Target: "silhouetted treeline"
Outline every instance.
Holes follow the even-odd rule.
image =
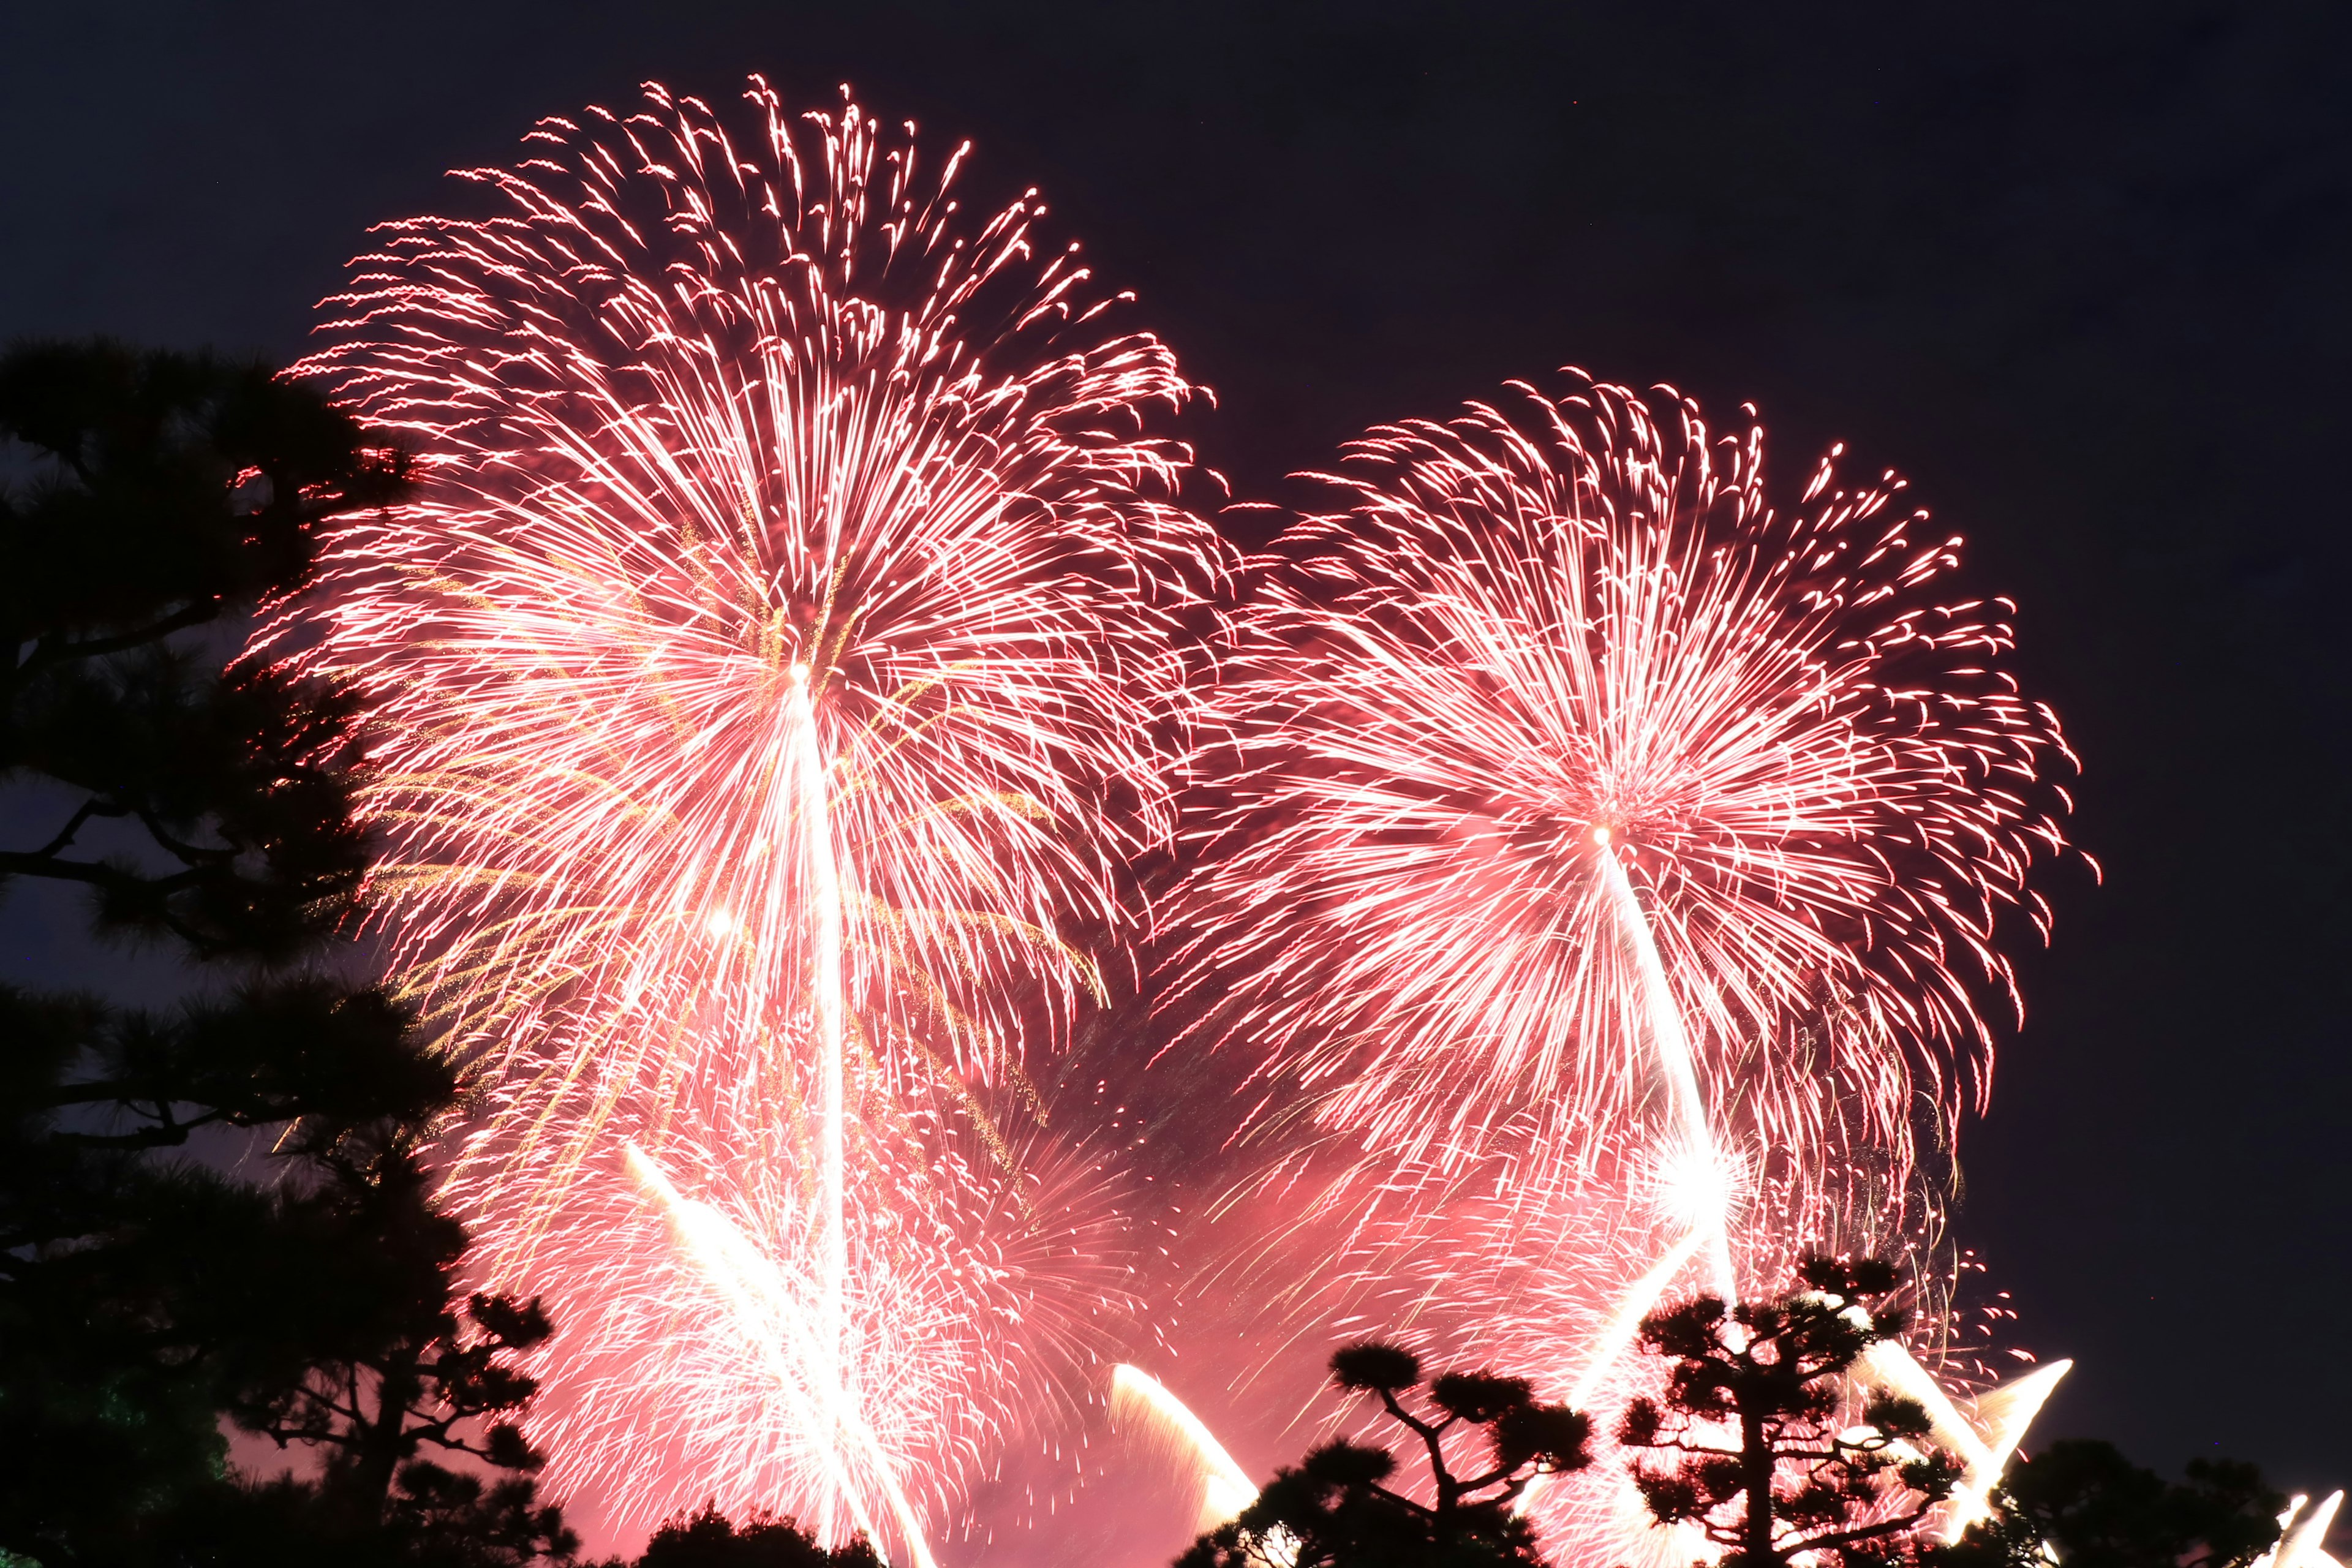
[[[0,885],[47,881],[80,889],[95,933],[175,952],[206,979],[194,1000],[159,1009],[98,995],[0,990],[0,1550],[43,1563],[517,1563],[570,1554],[573,1540],[529,1479],[540,1462],[512,1422],[533,1391],[509,1357],[550,1331],[536,1304],[453,1294],[466,1235],[434,1206],[418,1148],[456,1105],[459,1085],[383,991],[337,978],[334,952],[357,916],[371,849],[355,819],[359,718],[348,695],[232,658],[252,607],[304,583],[322,529],[400,493],[404,464],[312,395],[256,364],[98,343],[21,345],[0,359],[0,436],[12,443],[12,485],[0,499],[0,616],[11,657],[0,678],[0,763],[19,816],[47,812],[38,842],[0,852]],[[243,1429],[299,1458],[293,1479],[250,1485],[226,1464],[227,1429]]]
[[[2015,1463],[1987,1500],[1987,1516],[1947,1544],[1938,1510],[1963,1479],[1963,1466],[1937,1447],[1927,1412],[1916,1401],[1871,1388],[1857,1368],[1871,1346],[1901,1335],[1906,1315],[1889,1302],[1898,1273],[1884,1261],[1806,1260],[1795,1288],[1763,1300],[1730,1305],[1708,1294],[1655,1310],[1640,1324],[1641,1348],[1665,1362],[1663,1392],[1630,1402],[1616,1435],[1652,1519],[1692,1531],[1708,1544],[1716,1568],[1782,1568],[1794,1562],[1883,1568],[2249,1568],[2278,1542],[2283,1499],[2242,1462],[2191,1460],[2186,1484],[2170,1485],[2103,1442],[2064,1441]],[[1544,1568],[1532,1527],[1518,1507],[1534,1479],[1591,1466],[1586,1415],[1535,1401],[1529,1380],[1485,1373],[1445,1374],[1429,1383],[1423,1414],[1402,1403],[1423,1382],[1417,1356],[1376,1341],[1344,1348],[1331,1359],[1338,1386],[1374,1395],[1430,1468],[1426,1484],[1396,1480],[1397,1458],[1386,1449],[1343,1439],[1323,1445],[1276,1475],[1239,1517],[1200,1537],[1174,1568]],[[1454,1475],[1448,1435],[1484,1427],[1484,1470]]]

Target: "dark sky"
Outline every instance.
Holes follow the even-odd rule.
[[[507,159],[533,117],[625,97],[647,76],[716,99],[758,68],[805,102],[848,79],[877,110],[979,140],[984,180],[1038,184],[1223,404],[1198,429],[1205,456],[1251,494],[1375,419],[1425,413],[1567,362],[1633,384],[1670,380],[1712,403],[1760,402],[1790,470],[1834,437],[1894,464],[1972,545],[1974,584],[2022,601],[2023,666],[2086,758],[2077,834],[2109,875],[2060,879],[2056,946],[2025,961],[2030,1021],[2001,1054],[1993,1115],[1966,1133],[1961,1235],[2019,1300],[2025,1343],[2082,1363],[2036,1435],[2108,1435],[2149,1464],[2226,1450],[2301,1486],[2352,1484],[2352,1166],[2347,894],[2346,437],[2352,433],[2352,7],[2338,5],[1108,5],[1046,12],[1004,5],[625,4],[89,4],[0,6],[0,334],[89,332],[291,355],[367,223],[449,201],[445,167]],[[44,942],[21,904],[1,934],[19,963]]]

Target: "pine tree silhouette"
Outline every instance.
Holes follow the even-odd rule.
[[[1644,1350],[1675,1360],[1664,1398],[1634,1400],[1623,1418],[1620,1442],[1670,1459],[1664,1466],[1635,1466],[1634,1479],[1653,1515],[1663,1523],[1694,1525],[1720,1551],[1722,1568],[1778,1568],[1797,1557],[1836,1565],[1880,1558],[1899,1546],[1953,1489],[1961,1473],[1949,1458],[1926,1446],[1930,1424],[1916,1402],[1879,1393],[1853,1413],[1848,1374],[1870,1345],[1898,1336],[1906,1321],[1900,1310],[1875,1304],[1895,1287],[1896,1272],[1885,1262],[1810,1259],[1800,1269],[1805,1288],[1767,1301],[1727,1307],[1720,1299],[1706,1295],[1646,1318],[1640,1328]]]
[[[0,495],[0,777],[19,786],[13,815],[53,814],[0,856],[0,885],[37,881],[85,889],[99,933],[163,945],[216,978],[205,995],[169,1012],[0,988],[0,1550],[59,1568],[88,1562],[515,1563],[572,1551],[558,1515],[537,1500],[512,1416],[531,1391],[506,1360],[547,1331],[536,1306],[478,1298],[466,1314],[451,1304],[464,1233],[433,1210],[415,1150],[456,1103],[457,1082],[384,993],[334,978],[333,963],[357,913],[371,854],[353,809],[360,718],[348,694],[228,657],[253,606],[305,583],[322,529],[399,494],[405,466],[314,395],[256,364],[98,343],[23,345],[0,356],[0,442],[14,442],[20,481]],[[315,1479],[246,1488],[225,1476],[224,1415],[324,1456]],[[261,1133],[241,1163],[261,1181],[226,1174],[222,1137]],[[502,1476],[435,1466],[435,1450],[469,1455]]]
[[[1374,1341],[1341,1349],[1331,1359],[1332,1381],[1343,1390],[1372,1395],[1423,1450],[1430,1472],[1426,1499],[1391,1484],[1397,1460],[1388,1450],[1340,1440],[1316,1448],[1295,1468],[1283,1468],[1238,1518],[1202,1536],[1178,1561],[1178,1568],[1341,1568],[1541,1567],[1531,1528],[1512,1506],[1536,1475],[1580,1470],[1590,1463],[1588,1418],[1564,1406],[1537,1402],[1528,1380],[1480,1372],[1444,1373],[1429,1382],[1421,1412],[1409,1408],[1403,1397],[1423,1385],[1421,1362],[1407,1350]],[[1454,1437],[1478,1433],[1484,1455],[1462,1470],[1465,1457]]]

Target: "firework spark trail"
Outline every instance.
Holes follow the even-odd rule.
[[[386,225],[302,370],[416,455],[415,498],[329,541],[317,593],[273,617],[262,643],[374,699],[373,821],[391,845],[380,879],[395,963],[449,1049],[487,1085],[487,1115],[450,1150],[449,1192],[500,1285],[546,1290],[563,1321],[547,1401],[573,1437],[558,1480],[597,1485],[626,1521],[685,1500],[786,1506],[838,1536],[824,1436],[741,1415],[764,1399],[751,1349],[732,1391],[698,1340],[698,1419],[764,1448],[669,1453],[664,1472],[620,1419],[645,1384],[588,1341],[600,1321],[653,1366],[666,1307],[625,1300],[660,1271],[654,1236],[597,1250],[625,1209],[622,1144],[659,1160],[801,1279],[846,1399],[898,1460],[919,1464],[936,1510],[1023,1415],[1068,1399],[1069,1346],[1045,1342],[1108,1300],[1094,1254],[1045,1265],[1045,1238],[1095,1232],[1091,1217],[1035,1202],[1038,1101],[1019,1065],[1024,1041],[1057,1038],[1138,926],[1123,863],[1173,832],[1171,778],[1190,707],[1183,625],[1224,568],[1213,533],[1178,502],[1191,455],[1148,427],[1196,394],[1156,339],[1116,333],[1076,247],[1043,245],[1034,192],[991,214],[953,195],[966,149],[939,164],[854,104],[795,119],[756,78],[740,121],[654,86],[639,110],[542,121],[522,163],[473,172],[497,214]],[[1056,1182],[1074,1203],[1103,1201],[1102,1183]]]
[[[1626,1291],[1615,1312],[1582,1352],[1583,1369],[1570,1387],[1565,1402],[1573,1409],[1585,1410],[1635,1342],[1643,1319],[1649,1315],[1677,1277],[1703,1247],[1710,1247],[1715,1238],[1706,1228],[1694,1226]]]
[[[1665,975],[1645,913],[1610,842],[1610,829],[1601,826],[1593,830],[1598,862],[1624,941],[1632,947],[1640,981],[1644,1019],[1679,1130],[1681,1164],[1686,1173],[1695,1173],[1701,1189],[1692,1227],[1708,1255],[1717,1294],[1727,1304],[1739,1300],[1738,1279],[1731,1262],[1730,1215],[1720,1172],[1722,1160],[1709,1120],[1687,1031]]]
[[[1637,898],[1607,841],[1607,828],[1595,829],[1601,863],[1627,939],[1633,946],[1643,974],[1649,1026],[1673,1100],[1684,1151],[1703,1173],[1701,1200],[1688,1231],[1633,1286],[1601,1331],[1580,1351],[1585,1367],[1566,1395],[1571,1408],[1584,1409],[1633,1344],[1643,1319],[1657,1307],[1675,1280],[1700,1250],[1708,1252],[1716,1296],[1730,1305],[1739,1300],[1738,1274],[1732,1264],[1732,1215],[1722,1182],[1706,1179],[1718,1169],[1719,1155],[1699,1097],[1688,1042]],[[1981,1500],[1999,1476],[2051,1388],[2072,1366],[2063,1360],[2005,1389],[1987,1435],[1961,1413],[1952,1397],[1905,1345],[1893,1340],[1873,1344],[1864,1356],[1864,1373],[1897,1394],[1916,1400],[1928,1412],[1936,1439],[1964,1462],[1965,1478],[1944,1518],[1945,1539],[1954,1541],[1982,1510]],[[1523,1511],[1536,1508],[1546,1489],[1538,1477],[1515,1505]]]
[[[2310,1500],[2305,1493],[2291,1496],[2287,1509],[2278,1517],[2283,1535],[2278,1544],[2258,1560],[2255,1568],[2337,1568],[2336,1560],[2324,1549],[2324,1542],[2346,1495],[2341,1490],[2329,1494],[2308,1516],[2302,1513]]]
[[[685,1199],[654,1163],[632,1144],[625,1152],[631,1174],[657,1204],[679,1237],[683,1250],[730,1310],[742,1339],[763,1353],[777,1386],[795,1392],[805,1426],[848,1434],[861,1458],[873,1473],[918,1568],[933,1568],[933,1560],[919,1520],[874,1436],[846,1403],[839,1374],[837,1323],[813,1330],[793,1309],[793,1295],[775,1265],[709,1205]],[[850,1479],[836,1443],[826,1443],[819,1450],[837,1496],[860,1531],[872,1540],[885,1539],[863,1506],[860,1489]],[[769,1325],[781,1323],[782,1343]]]
[[[1945,1512],[1942,1530],[1946,1542],[1957,1542],[1969,1525],[1988,1514],[1988,1498],[2054,1387],[2073,1369],[2071,1359],[2048,1363],[1973,1400],[1970,1420],[1960,1424],[1958,1433],[1940,1426],[1935,1430],[1937,1440],[1964,1461],[1966,1470]]]
[[[1156,1438],[1178,1452],[1185,1467],[1197,1472],[1202,1489],[1194,1528],[1205,1531],[1236,1516],[1257,1497],[1257,1490],[1205,1424],[1156,1378],[1131,1364],[1120,1363],[1113,1370],[1110,1413],[1115,1423]]]

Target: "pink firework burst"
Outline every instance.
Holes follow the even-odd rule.
[[[1705,1179],[1756,1184],[1790,1171],[1833,1171],[1858,1150],[1894,1188],[1906,1182],[1921,1105],[1952,1119],[1990,1058],[1976,984],[2011,980],[1993,929],[2007,906],[2047,927],[2028,871],[2063,848],[2063,796],[2043,775],[2066,751],[2056,721],[2001,668],[2012,644],[2007,602],[1943,597],[1959,542],[1895,505],[1899,479],[1849,488],[1825,458],[1793,506],[1767,500],[1761,427],[1714,435],[1689,401],[1579,381],[1557,398],[1526,384],[1452,421],[1382,426],[1352,446],[1331,487],[1339,510],[1300,521],[1273,547],[1245,673],[1224,689],[1239,768],[1210,826],[1185,965],[1224,984],[1223,1026],[1271,1048],[1277,1074],[1303,1085],[1325,1130],[1392,1155],[1474,1153],[1502,1135],[1521,1156],[1616,1169],[1663,1099],[1656,1003],[1677,1017],[1713,1133],[1737,1167]],[[1668,996],[1648,997],[1629,921],[1654,938]]]
[[[1768,500],[1760,427],[1716,436],[1692,403],[1579,379],[1557,397],[1525,384],[1454,419],[1376,428],[1323,483],[1336,502],[1275,542],[1222,702],[1227,734],[1205,753],[1202,860],[1172,972],[1177,1007],[1263,1054],[1264,1097],[1249,1135],[1273,1160],[1223,1206],[1232,1274],[1273,1288],[1270,1318],[1295,1345],[1398,1330],[1536,1378],[1542,1392],[1611,1417],[1656,1372],[1630,1352],[1638,1319],[1666,1295],[1780,1289],[1808,1249],[1909,1254],[1930,1329],[1943,1321],[1937,1194],[1914,1175],[1917,1130],[1947,1135],[1990,1063],[1980,990],[2014,985],[1994,936],[2005,909],[2047,929],[2031,873],[2065,847],[2052,763],[2070,760],[2056,721],[2006,674],[2009,606],[1948,594],[1958,542],[1894,503],[1900,481],[1842,485],[1832,452],[1791,506]],[[1618,1466],[1547,1492],[1538,1510],[1556,1551],[1578,1561],[1689,1561],[1690,1545],[1649,1531]]]
[[[1034,192],[989,215],[953,198],[961,148],[931,174],[910,126],[892,132],[855,104],[794,118],[757,78],[740,120],[653,86],[639,111],[542,121],[516,166],[473,171],[495,215],[388,224],[302,367],[417,456],[415,497],[330,542],[317,595],[285,613],[309,668],[360,684],[375,702],[373,818],[392,846],[381,880],[397,970],[488,1093],[486,1117],[452,1150],[452,1192],[499,1281],[546,1289],[577,1321],[646,1322],[715,1291],[776,1331],[740,1345],[731,1397],[793,1419],[730,1412],[719,1351],[695,1364],[693,1417],[764,1447],[645,1465],[646,1435],[575,1407],[567,1479],[597,1479],[625,1519],[706,1495],[794,1508],[833,1531],[917,1531],[884,1494],[965,1472],[1013,1411],[1050,1405],[1076,1325],[1107,1300],[1098,1269],[1050,1239],[1093,1231],[1100,1183],[1036,1179],[1021,1042],[1065,1024],[1133,928],[1120,864],[1172,832],[1170,767],[1186,709],[1177,620],[1220,568],[1215,537],[1177,500],[1190,455],[1150,426],[1196,394],[1158,340],[1115,331],[1075,247],[1042,247]],[[627,1384],[608,1353],[569,1380],[577,1332],[557,1349],[556,1405]],[[1062,1251],[1066,1271],[1002,1261]]]

